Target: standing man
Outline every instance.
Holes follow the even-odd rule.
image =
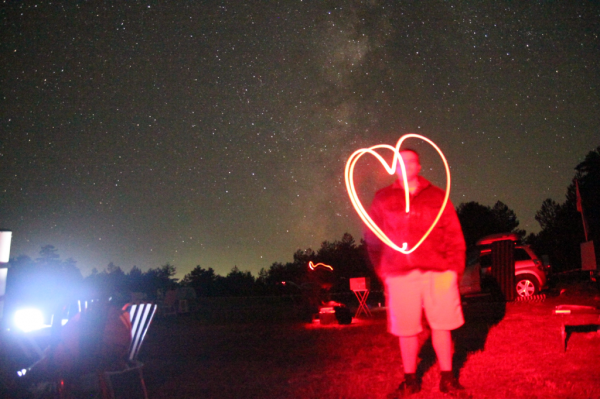
[[[453,205],[448,201],[442,215],[430,234],[416,250],[408,254],[397,251],[382,242],[369,230],[366,235],[369,255],[377,273],[385,285],[388,317],[388,330],[399,338],[402,361],[405,374],[404,380],[390,398],[405,397],[420,391],[420,382],[416,375],[419,348],[418,335],[422,330],[422,316],[423,310],[432,331],[432,343],[441,369],[440,392],[458,396],[465,392],[452,370],[453,347],[450,331],[464,325],[458,282],[464,271],[465,263],[465,242],[459,221]],[[419,175],[421,168],[418,152],[406,148],[400,152],[406,170],[407,188],[403,179],[401,166],[397,165],[398,178],[392,185],[377,191],[370,209],[369,215],[392,242],[399,246],[406,242],[409,249],[414,247],[432,225],[440,210],[446,193]],[[406,213],[405,190],[410,192],[410,211]]]

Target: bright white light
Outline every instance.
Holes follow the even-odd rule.
[[[15,319],[14,317],[15,325],[24,332],[28,332],[40,329],[44,326],[43,319],[43,315],[41,311],[37,309],[22,309],[15,312]]]

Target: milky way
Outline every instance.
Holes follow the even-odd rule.
[[[600,143],[600,4],[593,2],[455,2],[293,1],[243,3],[238,1],[100,2],[5,2],[2,9],[0,142],[1,188],[0,228],[13,230],[12,256],[23,254],[36,258],[42,245],[53,244],[63,258],[73,257],[84,275],[113,262],[127,272],[135,264],[143,270],[170,262],[176,266],[180,278],[198,264],[226,275],[233,266],[255,273],[275,262],[289,262],[297,249],[318,248],[322,241],[339,239],[346,231],[360,239],[362,228],[344,189],[344,164],[354,150],[382,143],[394,145],[402,133],[416,132],[432,139],[445,153],[452,168],[452,200],[455,205],[472,200],[488,206],[500,200],[514,210],[527,232],[540,231],[533,217],[546,197],[562,202],[576,165]],[[439,163],[426,145],[416,142],[410,145],[423,151],[424,176],[444,186]],[[378,176],[364,184],[379,185]]]

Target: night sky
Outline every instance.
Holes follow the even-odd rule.
[[[430,138],[445,152],[452,169],[451,198],[455,205],[472,200],[491,207],[498,199],[514,210],[527,233],[540,231],[534,216],[546,197],[562,203],[576,165],[600,143],[600,3],[563,1],[402,2],[398,1],[295,1],[44,2],[4,1],[1,6],[0,77],[0,228],[13,230],[12,256],[23,254],[36,258],[42,245],[54,244],[62,258],[73,258],[84,275],[113,263],[127,272],[135,265],[146,271],[169,262],[177,267],[179,279],[198,265],[225,275],[236,265],[255,274],[275,262],[289,262],[297,249],[318,248],[323,240],[339,240],[346,231],[360,239],[363,230],[346,194],[343,168],[352,151],[384,142],[393,146],[403,133],[414,132]],[[442,187],[445,183],[441,163],[429,146],[415,141],[406,145],[422,151],[423,175]],[[357,182],[375,187],[386,183],[383,170],[372,171],[364,164],[364,172],[357,172]]]

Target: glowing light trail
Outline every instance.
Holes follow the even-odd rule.
[[[316,265],[311,261],[309,261],[309,267],[311,270],[315,270],[316,268],[320,266],[326,268],[327,268],[333,271],[333,267],[329,265],[327,265],[323,263],[317,263]]]
[[[439,220],[445,208],[449,198],[450,192],[451,179],[449,167],[446,158],[438,146],[431,140],[421,135],[410,133],[402,136],[397,143],[395,147],[385,144],[376,145],[369,148],[360,149],[354,152],[347,161],[345,169],[345,175],[346,187],[351,201],[355,209],[363,221],[372,232],[383,242],[395,250],[405,254],[409,254],[416,250],[429,235]],[[417,138],[427,142],[436,149],[442,159],[445,167],[447,180],[446,189],[446,193],[441,207],[434,221],[422,238],[417,242],[413,248],[408,249],[408,243],[403,243],[401,248],[387,237],[387,236],[370,217],[364,208],[356,192],[353,176],[355,166],[358,161],[364,154],[368,153],[374,156],[383,166],[390,175],[396,173],[396,168],[399,163],[405,188],[408,187],[405,164],[400,155],[400,148],[403,142],[410,138]],[[379,149],[388,149],[394,152],[393,160],[390,166],[376,150]],[[410,212],[410,195],[408,190],[405,190],[406,213]]]

